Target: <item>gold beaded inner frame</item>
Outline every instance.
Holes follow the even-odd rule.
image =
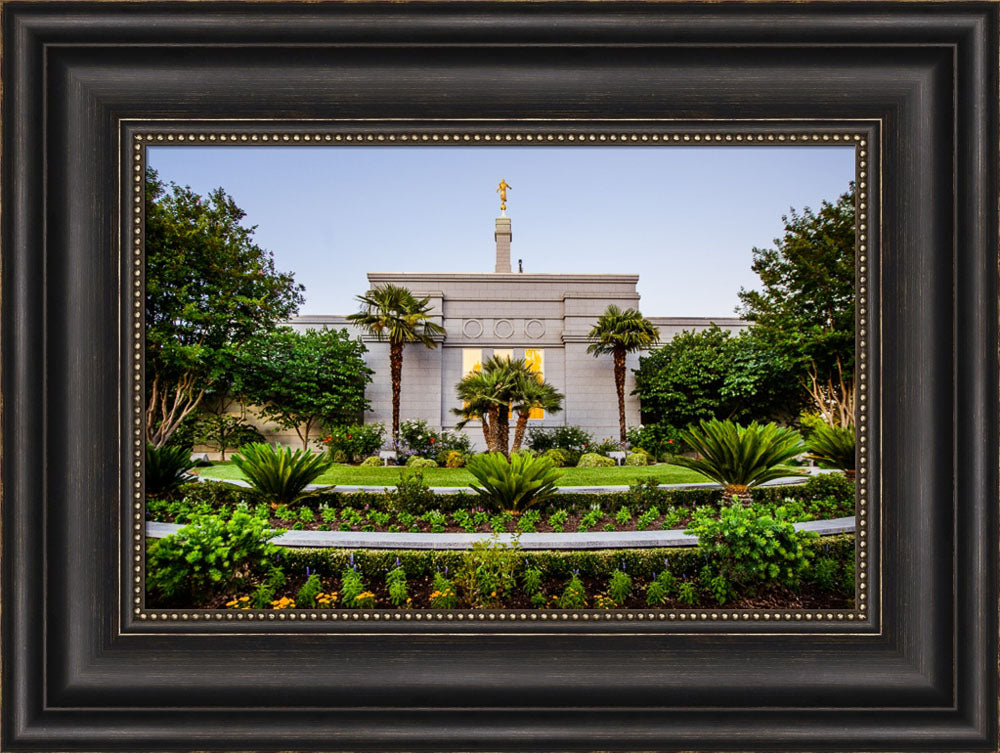
[[[873,536],[872,517],[881,522],[878,499],[872,500],[869,456],[870,396],[872,345],[870,313],[875,301],[869,281],[873,187],[880,187],[873,165],[877,165],[879,121],[731,121],[687,123],[683,121],[562,121],[482,123],[454,122],[421,123],[352,121],[123,121],[119,123],[123,180],[120,225],[127,310],[122,328],[129,343],[126,388],[130,404],[127,477],[130,482],[122,518],[130,523],[122,537],[123,600],[130,625],[146,634],[168,626],[172,635],[184,623],[198,633],[252,632],[284,626],[297,632],[360,632],[378,626],[376,633],[418,631],[424,633],[486,632],[503,625],[505,633],[559,633],[564,626],[573,625],[572,634],[613,632],[617,634],[667,632],[745,633],[870,634],[880,631],[881,598],[873,606],[870,591],[881,595],[880,536]],[[681,609],[397,610],[289,609],[285,610],[147,609],[145,604],[144,377],[144,199],[147,146],[192,145],[293,145],[299,145],[555,145],[628,145],[692,146],[845,145],[854,147],[856,198],[856,426],[858,451],[856,485],[855,608],[833,610],[688,608]]]

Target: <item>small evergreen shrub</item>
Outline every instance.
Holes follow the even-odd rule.
[[[612,458],[595,453],[588,452],[588,453],[581,455],[576,467],[583,468],[609,467],[613,467],[617,464]]]
[[[376,456],[372,456],[366,458],[360,463],[361,467],[382,467],[384,464],[380,458]]]
[[[437,468],[438,466],[436,460],[430,458],[426,458],[414,455],[407,459],[405,464],[407,468]]]
[[[625,462],[625,465],[630,467],[645,466],[649,464],[650,460],[649,456],[643,452],[634,452],[627,455]]]

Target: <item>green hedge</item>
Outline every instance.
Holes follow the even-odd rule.
[[[522,551],[518,553],[522,561],[519,572],[529,567],[538,567],[545,577],[566,578],[575,571],[584,577],[607,577],[616,569],[623,569],[638,580],[650,580],[667,566],[678,577],[697,577],[704,564],[704,556],[698,548],[674,547],[666,548],[586,551]],[[457,572],[466,553],[462,551],[415,550],[359,550],[283,548],[278,563],[288,573],[309,570],[324,578],[339,577],[353,554],[355,567],[364,577],[375,579],[384,577],[385,572],[396,567],[397,558],[409,578],[430,575],[437,571]],[[806,545],[815,550],[816,557],[827,557],[836,561],[841,569],[854,562],[854,536],[850,533],[810,540]]]
[[[624,506],[633,511],[647,508],[652,504],[691,508],[704,505],[718,506],[723,499],[720,488],[701,488],[644,490],[640,496],[630,492],[610,492],[596,493],[574,492],[561,493],[537,509],[544,515],[561,508],[573,512],[582,512],[597,506],[606,512],[615,511]],[[752,491],[754,501],[778,504],[786,498],[801,500],[833,498],[840,502],[853,501],[855,484],[842,475],[830,473],[812,477],[804,484],[757,488]],[[182,486],[177,497],[185,497],[192,502],[205,502],[213,507],[234,506],[241,501],[254,505],[260,501],[253,490],[219,482],[200,482]],[[345,506],[361,509],[368,505],[371,509],[384,510],[390,504],[385,494],[372,492],[339,492],[335,490],[311,496],[301,503],[315,510],[324,505],[339,509]],[[425,504],[407,505],[406,510],[418,515],[433,509],[446,513],[479,506],[479,497],[474,493],[459,492],[455,494],[438,495]]]

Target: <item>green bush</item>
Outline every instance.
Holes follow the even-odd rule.
[[[280,532],[270,529],[267,521],[252,515],[244,505],[228,516],[208,515],[199,517],[173,535],[154,541],[147,549],[146,587],[152,596],[170,601],[200,600],[245,581],[250,574],[268,567],[278,548],[269,541]]]
[[[191,459],[191,452],[190,447],[178,446],[166,446],[158,448],[147,442],[145,457],[146,485],[146,493],[147,497],[173,498],[187,478],[187,472],[196,464]]]
[[[634,467],[639,466],[645,466],[649,464],[650,457],[645,453],[635,452],[627,455],[625,462],[626,466]]]
[[[548,458],[552,463],[554,467],[563,467],[567,466],[569,460],[569,456],[566,450],[555,448],[550,448],[543,453],[542,456]]]
[[[363,467],[382,467],[384,464],[382,460],[379,457],[373,456],[364,459],[360,464]]]
[[[682,453],[687,449],[681,438],[679,429],[665,424],[649,424],[630,428],[626,434],[629,445],[633,451],[642,450],[648,453],[654,458],[677,455]]]
[[[415,455],[408,458],[405,464],[407,468],[437,468],[438,466],[437,462],[433,459],[420,457],[420,456]]]
[[[546,501],[557,493],[555,482],[560,475],[553,467],[551,461],[543,457],[531,457],[524,454],[512,453],[509,460],[500,453],[488,453],[475,456],[468,461],[467,469],[480,483],[471,485],[489,509],[511,512],[522,512],[529,506]]]
[[[425,420],[409,420],[401,423],[399,433],[400,443],[406,453],[425,458],[434,459],[440,452],[455,451],[467,454],[472,452],[471,440],[464,433],[443,431],[439,432],[429,427]]]
[[[583,468],[610,467],[616,466],[616,462],[612,458],[595,453],[586,453],[581,456],[576,467]]]
[[[456,581],[470,606],[478,608],[494,608],[500,606],[516,584],[516,574],[519,562],[517,542],[507,546],[495,540],[474,542],[472,550],[464,554],[456,573]]]
[[[830,500],[839,509],[847,510],[846,514],[853,514],[855,503],[855,482],[838,473],[824,473],[811,476],[803,484],[757,487],[752,490],[754,501],[778,504],[789,498],[805,501]]]
[[[566,465],[575,466],[581,455],[593,442],[593,435],[577,426],[564,426],[551,428],[535,427],[528,429],[526,446],[538,453],[542,454],[551,449],[560,449],[566,454]]]
[[[333,428],[326,437],[319,440],[321,446],[325,447],[330,454],[331,459],[335,457],[341,457],[348,461],[356,462],[377,452],[383,445],[385,438],[385,427],[380,423],[373,424],[358,424]]]
[[[696,511],[694,518],[685,533],[699,537],[699,547],[706,559],[706,566],[712,576],[720,579],[716,596],[721,603],[742,593],[754,593],[758,587],[775,582],[789,588],[795,588],[809,568],[813,554],[807,543],[818,538],[816,534],[797,530],[786,518],[784,508],[777,508],[773,516],[760,514],[755,510],[735,504],[719,511],[719,517],[715,518],[703,511]]]
[[[307,495],[305,488],[333,465],[331,458],[304,450],[293,450],[287,447],[278,449],[266,444],[252,444],[244,447],[233,458],[233,462],[247,477],[253,487],[274,505],[295,503]]]
[[[438,498],[425,481],[421,470],[417,469],[407,472],[400,472],[399,479],[394,489],[385,491],[384,497],[390,510],[419,514],[436,507]]]

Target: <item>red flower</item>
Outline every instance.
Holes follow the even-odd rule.
[[[329,443],[332,441],[332,437],[328,437],[321,440],[325,443]]]
[[[432,445],[435,441],[435,439],[433,437],[429,440]]]
[[[674,442],[674,440],[670,439],[668,440],[668,444],[673,444]]]
[[[348,434],[346,438],[349,440],[351,440],[352,439],[352,435],[350,434]]]

